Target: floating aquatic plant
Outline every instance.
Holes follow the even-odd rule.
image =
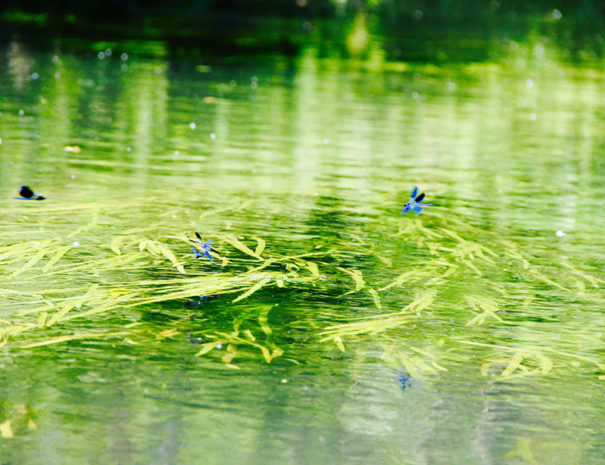
[[[282,295],[295,305],[302,290],[315,298],[316,306],[323,298],[337,301],[344,314],[331,310],[318,320],[313,306],[296,315],[295,327],[310,328],[315,342],[345,352],[369,340],[382,346],[384,362],[415,377],[438,376],[463,359],[476,359],[479,373],[504,379],[544,375],[559,367],[575,368],[578,363],[603,370],[602,361],[582,351],[589,341],[600,344],[590,329],[555,335],[541,329],[539,321],[557,321],[561,316],[547,314],[548,302],[585,302],[600,306],[604,302],[597,290],[604,281],[566,258],[546,265],[518,242],[435,212],[423,217],[384,221],[377,227],[391,245],[366,235],[361,227],[319,244],[312,240],[284,253],[271,238],[209,229],[194,238],[195,222],[244,210],[250,203],[197,213],[154,201],[154,209],[165,209],[152,218],[177,218],[189,214],[186,230],[164,221],[131,228],[134,209],[145,215],[145,205],[117,204],[49,206],[43,211],[26,211],[30,221],[14,231],[3,231],[0,252],[0,347],[29,349],[74,341],[112,339],[138,344],[150,340],[161,343],[191,333],[200,346],[191,348],[196,355],[217,357],[229,367],[236,368],[238,361],[257,356],[268,363],[293,351],[284,340],[284,329],[269,322],[275,305],[268,295]],[[133,317],[118,327],[105,325],[99,318],[108,315],[131,315],[205,296],[219,296],[221,307],[236,315],[231,323],[206,318],[193,328],[190,320],[176,311],[173,324],[154,329]],[[60,227],[53,225],[68,213],[78,226]],[[189,252],[193,240],[199,247],[197,251],[211,260],[201,261]],[[194,310],[204,315],[204,303]],[[255,297],[254,305],[244,304]]]

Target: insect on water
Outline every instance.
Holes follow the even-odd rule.
[[[411,377],[402,371],[401,370],[397,370],[398,377],[397,380],[398,381],[400,385],[402,390],[406,390],[407,388],[411,386]]]
[[[19,193],[20,197],[13,197],[14,199],[23,200],[43,200],[46,198],[45,197],[37,194],[27,186],[21,186],[20,189]]]
[[[209,240],[205,242],[191,241],[195,244],[202,248],[201,250],[194,246],[191,247],[191,249],[194,254],[194,258],[199,258],[205,256],[213,263],[213,259],[209,252],[215,252],[215,250],[211,247],[212,241],[210,238]],[[199,233],[195,232],[196,237],[202,241],[203,240]]]
[[[432,206],[434,204],[422,204],[425,197],[425,193],[418,194],[418,187],[414,187],[409,200],[405,203],[403,208],[400,214],[404,214],[411,210],[413,210],[418,216],[422,212],[424,207],[428,206]]]

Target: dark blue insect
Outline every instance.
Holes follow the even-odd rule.
[[[427,206],[431,206],[434,204],[422,204],[425,197],[425,193],[418,194],[418,188],[414,187],[410,198],[408,202],[404,204],[404,207],[400,214],[404,214],[411,210],[413,210],[418,216],[422,212],[423,208]]]
[[[209,252],[216,252],[211,246],[213,240],[210,239],[204,243],[196,241],[192,241],[193,243],[198,245],[201,249],[201,250],[194,246],[191,247],[191,249],[194,254],[194,258],[200,258],[206,256],[213,263],[213,259]],[[202,241],[203,240],[199,233],[195,232],[196,237]]]
[[[400,370],[397,370],[398,378],[399,379],[397,379],[401,386],[401,390],[406,390],[411,384],[411,377]]]
[[[28,187],[26,186],[21,186],[20,189],[19,193],[20,197],[13,197],[14,199],[25,200],[43,200],[46,198],[45,197],[37,194]]]

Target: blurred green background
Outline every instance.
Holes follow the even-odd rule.
[[[603,57],[604,45],[603,33],[605,6],[601,1],[481,1],[477,0],[405,1],[383,0],[366,1],[328,0],[248,1],[242,0],[182,1],[73,1],[57,2],[8,0],[0,17],[3,23],[2,34],[6,37],[15,32],[22,32],[32,38],[49,36],[101,38],[108,40],[136,38],[168,41],[174,50],[195,49],[201,54],[225,54],[273,52],[293,55],[310,42],[357,56],[363,56],[380,51],[387,60],[443,62],[465,60],[486,60],[498,53],[503,41],[521,41],[537,35],[547,38],[571,59]]]

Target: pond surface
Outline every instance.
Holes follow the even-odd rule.
[[[605,461],[603,386],[605,380],[604,299],[605,75],[600,64],[567,64],[542,44],[514,45],[498,62],[436,65],[364,62],[326,56],[309,47],[293,58],[256,56],[216,63],[171,59],[163,43],[130,43],[80,52],[58,49],[46,53],[14,40],[0,52],[0,434],[1,464],[268,464],[379,463],[390,464],[585,464]],[[399,214],[415,185],[425,192],[428,206],[421,215]],[[191,251],[196,231],[215,248],[212,261]],[[23,184],[47,198],[41,202],[14,199]]]

